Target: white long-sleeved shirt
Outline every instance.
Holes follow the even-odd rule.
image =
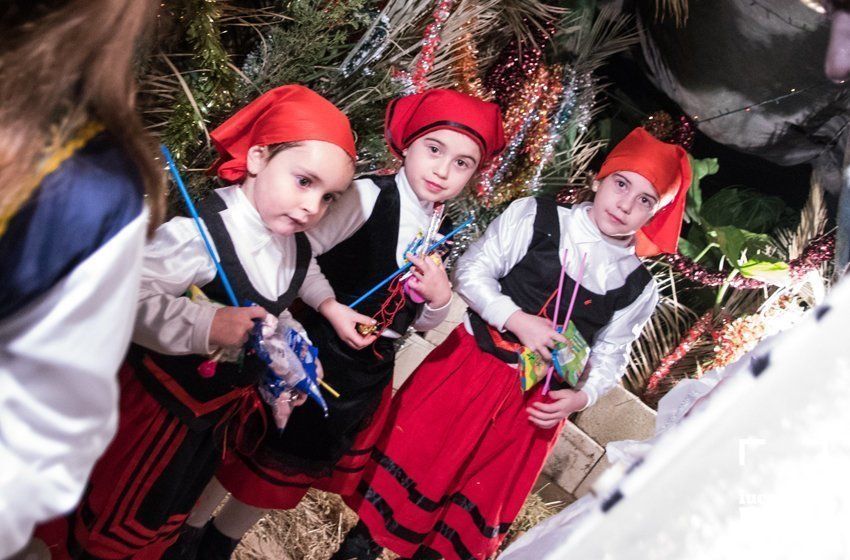
[[[133,341],[152,350],[167,354],[210,354],[214,349],[209,346],[209,333],[216,307],[210,304],[195,302],[182,295],[190,285],[203,286],[214,279],[217,272],[195,223],[191,218],[177,217],[159,227],[144,253],[141,284]],[[267,228],[241,188],[232,186],[217,190],[228,207],[221,214],[241,265],[252,285],[261,296],[274,301],[287,291],[295,271],[297,254],[295,237],[276,235]],[[311,257],[306,277],[298,293],[302,301],[315,308],[334,293],[317,264],[315,258]]]
[[[534,198],[522,198],[512,203],[458,261],[454,277],[456,291],[486,322],[503,331],[508,318],[521,308],[507,295],[501,293],[499,281],[526,255],[533,236],[536,202]],[[577,276],[583,254],[587,256],[581,284],[587,290],[601,295],[623,286],[629,274],[642,264],[634,253],[634,245],[619,245],[606,240],[588,215],[590,204],[586,203],[569,208],[558,207],[561,235],[558,259],[562,259],[567,248],[567,272],[573,279]],[[607,325],[598,331],[591,345],[589,376],[580,388],[588,397],[586,408],[593,405],[599,397],[616,385],[624,373],[628,360],[630,344],[636,339],[655,308],[658,298],[655,282],[650,281],[639,296],[628,306],[617,311]],[[471,331],[467,318],[467,329]]]
[[[319,224],[307,232],[316,255],[322,254],[353,235],[362,227],[371,216],[381,190],[371,179],[358,179],[333,205]],[[402,167],[395,177],[400,200],[400,213],[398,239],[396,245],[396,261],[399,267],[405,264],[404,251],[419,232],[427,232],[434,209],[433,203],[420,201],[412,189]],[[440,308],[432,308],[426,303],[414,321],[413,328],[418,331],[427,331],[439,325],[447,316],[451,301]],[[381,335],[396,339],[400,335],[388,329]]]

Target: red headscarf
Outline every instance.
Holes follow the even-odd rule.
[[[643,257],[676,252],[686,204],[686,194],[692,180],[692,172],[687,152],[682,147],[658,140],[642,128],[637,128],[611,150],[596,177],[600,180],[616,171],[630,171],[639,174],[651,182],[660,197],[660,201],[663,206],[648,223],[636,233],[636,254]]]
[[[220,157],[209,170],[230,183],[241,182],[247,173],[246,159],[249,147],[310,140],[325,141],[336,145],[343,149],[353,159],[357,159],[353,134],[347,117],[329,101],[306,87],[298,85],[286,85],[268,91],[247,105],[209,134]]]
[[[483,101],[472,96],[448,89],[434,89],[425,92],[395,99],[389,103],[386,115],[385,136],[389,148],[397,157],[402,158],[402,152],[414,141],[430,131],[438,129],[450,129],[468,136],[479,146],[482,155],[479,166],[500,153],[505,145],[500,108],[496,104]]]

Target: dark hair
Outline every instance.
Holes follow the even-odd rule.
[[[267,145],[268,155],[269,159],[270,159],[279,153],[286,150],[297,147],[302,145],[302,142],[285,142]]]
[[[31,176],[49,148],[69,140],[86,121],[94,120],[102,124],[117,140],[136,166],[144,184],[147,202],[152,214],[150,232],[162,217],[164,176],[157,160],[156,142],[144,128],[136,109],[136,81],[134,59],[154,20],[159,2],[155,0],[70,0],[60,1],[38,0],[15,0],[0,7],[0,159],[0,211],[22,194],[26,178]]]

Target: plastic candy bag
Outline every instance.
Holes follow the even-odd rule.
[[[318,360],[318,350],[310,342],[299,323],[293,319],[286,310],[278,319],[268,314],[263,321],[257,322],[251,336],[251,342],[259,359],[267,365],[266,372],[259,384],[259,391],[264,400],[273,409],[276,425],[280,428],[284,427],[292,408],[296,404],[301,394],[313,399],[323,410],[326,416],[328,412],[327,404],[319,389],[318,378],[321,366]]]

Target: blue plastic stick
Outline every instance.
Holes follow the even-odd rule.
[[[240,307],[239,303],[234,292],[227,276],[216,255],[201,223],[200,218],[195,207],[178,171],[172,156],[168,148],[164,145],[159,146],[166,160],[170,172],[181,193],[187,207],[199,231],[206,246],[207,251],[217,270],[220,278],[233,307]]]
[[[398,275],[404,272],[412,266],[412,262],[408,262],[388,276],[348,306],[354,308]],[[445,236],[439,241],[431,245],[425,253],[426,255],[442,245],[459,232],[471,224],[473,217],[469,216],[466,220]]]

